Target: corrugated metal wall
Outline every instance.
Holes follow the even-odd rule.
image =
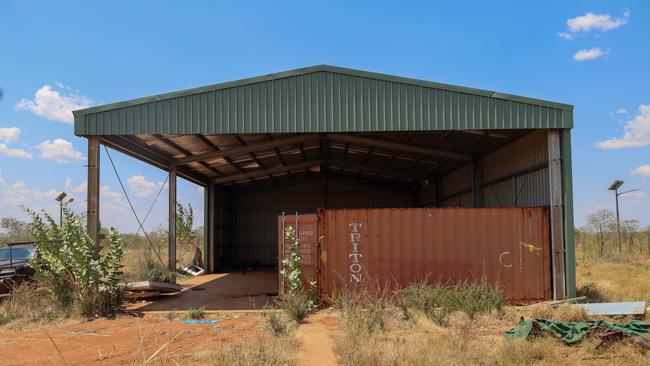
[[[543,206],[549,204],[549,192],[547,131],[543,130],[537,130],[495,151],[480,159],[482,174],[481,181],[483,185],[480,192],[483,203],[481,207],[526,207]],[[467,164],[443,177],[443,207],[473,207],[472,180],[472,164]]]
[[[233,230],[234,236],[231,243],[233,257],[233,264],[242,265],[251,265],[258,264],[266,266],[274,266],[277,261],[277,218],[283,211],[289,214],[293,214],[297,211],[302,214],[315,213],[318,208],[361,208],[374,207],[378,208],[407,207],[414,206],[414,192],[399,190],[391,190],[370,185],[345,183],[329,180],[326,185],[322,182],[317,182],[291,185],[263,191],[236,194],[233,215],[234,219]]]
[[[549,204],[549,183],[547,162],[548,158],[547,131],[537,130],[488,155],[482,159],[483,182],[489,182],[533,168],[533,171],[521,174],[508,180],[484,187],[482,191],[484,207],[522,207],[543,206]]]
[[[82,110],[75,112],[75,135],[185,134],[258,133],[287,132],[341,132],[498,129],[572,128],[572,106],[475,89],[326,66],[311,68],[161,95]]]
[[[442,207],[473,207],[473,201],[471,192],[459,194],[458,193],[471,188],[472,182],[472,170],[471,165],[467,164],[445,176],[442,178],[443,196]]]

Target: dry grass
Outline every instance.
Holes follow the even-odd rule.
[[[635,365],[650,364],[650,355],[625,342],[615,343],[596,350],[597,337],[589,337],[578,346],[566,346],[560,341],[548,336],[522,341],[508,341],[503,336],[503,332],[513,327],[521,317],[532,318],[538,317],[570,321],[588,320],[584,310],[576,309],[566,305],[555,307],[548,306],[508,307],[501,309],[499,302],[487,301],[485,306],[470,306],[470,310],[480,308],[479,312],[469,311],[461,306],[447,314],[444,322],[440,322],[430,316],[430,305],[438,307],[444,306],[444,301],[428,298],[439,295],[435,289],[427,289],[422,284],[406,293],[407,302],[402,295],[391,298],[382,295],[374,301],[363,296],[363,301],[355,300],[353,295],[338,301],[341,312],[340,334],[334,342],[339,364],[351,366],[384,365],[550,365],[564,364],[607,365]],[[490,298],[489,292],[472,289],[461,297],[467,303],[483,301]]]
[[[50,292],[34,283],[26,282],[15,288],[11,294],[4,302],[0,303],[0,326],[5,326],[11,329],[21,329],[39,326],[45,324],[57,321],[69,319],[76,313],[72,307],[61,307],[54,299]]]
[[[294,353],[297,347],[297,342],[294,338],[289,336],[283,337],[276,337],[263,333],[259,333],[253,338],[241,344],[224,346],[218,348],[207,352],[202,352],[196,356],[196,361],[203,365],[226,366],[282,366],[295,365]]]
[[[562,342],[546,336],[531,340],[519,341],[507,341],[501,333],[515,324],[506,319],[500,320],[492,314],[480,316],[473,320],[461,313],[455,313],[450,316],[448,327],[438,326],[422,314],[416,315],[409,321],[392,320],[385,330],[370,333],[351,332],[347,324],[342,324],[342,336],[337,339],[335,346],[339,364],[353,366],[381,365],[530,365],[584,364],[591,365],[639,365],[650,364],[650,357],[631,345],[624,343],[614,344],[601,350],[593,350],[599,339],[591,337],[578,346],[565,346]],[[557,314],[568,314],[563,310],[559,310]]]
[[[579,289],[590,290],[591,293],[584,294],[593,298],[610,301],[645,301],[650,302],[650,262],[636,262],[636,263],[612,261],[602,262],[597,262],[583,261],[577,267],[577,285]]]

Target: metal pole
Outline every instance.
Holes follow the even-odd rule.
[[[282,249],[280,267],[279,271],[280,270],[284,269],[284,265],[283,262],[286,257],[285,240],[286,231],[285,226],[285,220],[286,220],[284,211],[282,211],[282,235],[281,233],[282,239]],[[284,293],[285,287],[285,276],[281,275],[281,286],[280,293]]]
[[[616,211],[617,231],[617,244],[619,251],[623,251],[622,250],[620,239],[620,227],[619,208],[619,204],[618,200],[619,196],[618,189],[615,190],[616,200]]]
[[[63,200],[59,201],[60,203],[60,220],[59,225],[62,226],[62,222],[63,208]]]

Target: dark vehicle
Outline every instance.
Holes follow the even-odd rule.
[[[0,293],[4,293],[8,292],[15,286],[32,277],[35,271],[29,265],[29,261],[37,256],[37,254],[35,242],[21,242],[19,243],[11,243],[6,247],[0,248]]]

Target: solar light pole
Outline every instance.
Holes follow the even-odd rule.
[[[67,195],[67,193],[63,192],[62,192],[54,199],[59,202],[60,210],[60,218],[59,223],[61,227],[62,224],[63,206],[63,200]]]
[[[630,190],[618,193],[618,189],[623,185],[624,181],[620,180],[616,180],[609,186],[608,190],[614,191],[615,195],[616,207],[616,213],[617,235],[617,245],[620,252],[622,250],[620,238],[621,237],[620,228],[619,204],[619,196],[628,193],[641,190],[639,188]]]

